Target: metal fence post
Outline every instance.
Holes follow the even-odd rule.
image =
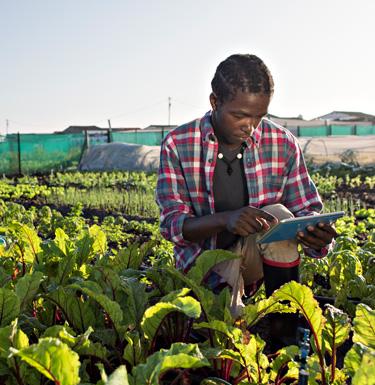
[[[81,152],[78,163],[78,165],[80,164],[84,154],[85,150],[87,150],[89,146],[89,137],[88,132],[86,129],[84,132],[84,141]]]
[[[17,139],[18,155],[18,173],[20,177],[22,175],[21,158],[21,141],[20,134],[18,131],[17,135]]]
[[[85,130],[85,149],[88,149],[90,147],[89,136],[88,130]]]

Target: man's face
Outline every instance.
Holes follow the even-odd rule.
[[[230,100],[220,103],[213,92],[210,96],[210,100],[213,111],[213,125],[215,134],[220,142],[234,147],[238,146],[250,136],[261,120],[268,112],[268,107],[272,96],[261,93],[250,93],[238,91],[232,100]]]

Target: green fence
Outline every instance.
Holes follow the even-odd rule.
[[[356,128],[356,135],[363,135],[361,136],[368,135],[375,135],[375,126],[359,126],[359,124]]]
[[[77,166],[85,149],[88,147],[110,142],[117,142],[147,145],[160,145],[162,139],[168,132],[168,130],[160,131],[144,131],[138,130],[126,132],[111,132],[108,130],[103,132],[70,134],[10,134],[5,137],[0,137],[0,173],[8,175],[42,173],[50,172],[52,170],[65,170],[69,168]],[[375,125],[328,125],[326,126],[304,127],[298,127],[290,130],[296,135],[303,137],[324,137],[338,135],[375,135]]]
[[[313,137],[326,136],[327,134],[327,127],[325,126],[317,126],[315,127],[299,127],[297,136],[309,136]]]
[[[148,145],[160,145],[162,139],[168,132],[167,130],[163,131],[150,131],[146,132],[142,131],[122,132],[120,133],[107,131],[101,132],[87,132],[75,134],[11,134],[1,138],[0,145],[0,173],[7,175],[32,174],[49,172],[52,170],[65,170],[77,166],[85,149],[88,147],[110,142],[117,142]]]
[[[62,170],[77,165],[81,156],[85,141],[85,136],[82,134],[66,134],[62,135],[56,134],[11,134],[6,136],[0,144],[0,172],[7,175],[22,174],[41,173],[53,170]]]
[[[137,130],[132,132],[112,132],[112,142],[131,143],[147,145],[160,145],[163,138],[168,132],[167,130],[161,131],[147,131],[145,132]]]
[[[335,125],[330,125],[321,126],[305,127],[298,127],[296,131],[296,135],[302,137],[318,137],[348,135],[356,135],[360,136],[369,135],[375,135],[375,126],[373,125],[359,126],[361,125]]]

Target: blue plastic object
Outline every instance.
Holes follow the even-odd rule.
[[[306,228],[309,226],[316,226],[319,222],[326,223],[331,223],[335,221],[340,217],[344,216],[345,212],[343,211],[330,213],[317,215],[286,219],[282,220],[268,231],[259,239],[256,241],[259,243],[268,243],[296,238],[297,233],[301,231],[306,232]]]
[[[299,328],[299,332],[301,337],[299,344],[300,350],[300,363],[299,374],[298,385],[308,385],[308,381],[309,373],[307,369],[307,358],[309,353],[310,347],[309,341],[310,335],[310,331],[309,329]]]

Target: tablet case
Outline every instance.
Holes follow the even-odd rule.
[[[331,223],[335,221],[340,217],[344,216],[345,212],[341,211],[339,212],[335,212],[324,214],[315,215],[296,218],[291,218],[282,220],[257,240],[257,243],[268,243],[285,240],[291,239],[295,239],[298,232],[302,231],[306,233],[306,227],[310,226],[314,226],[321,222],[326,223]]]

